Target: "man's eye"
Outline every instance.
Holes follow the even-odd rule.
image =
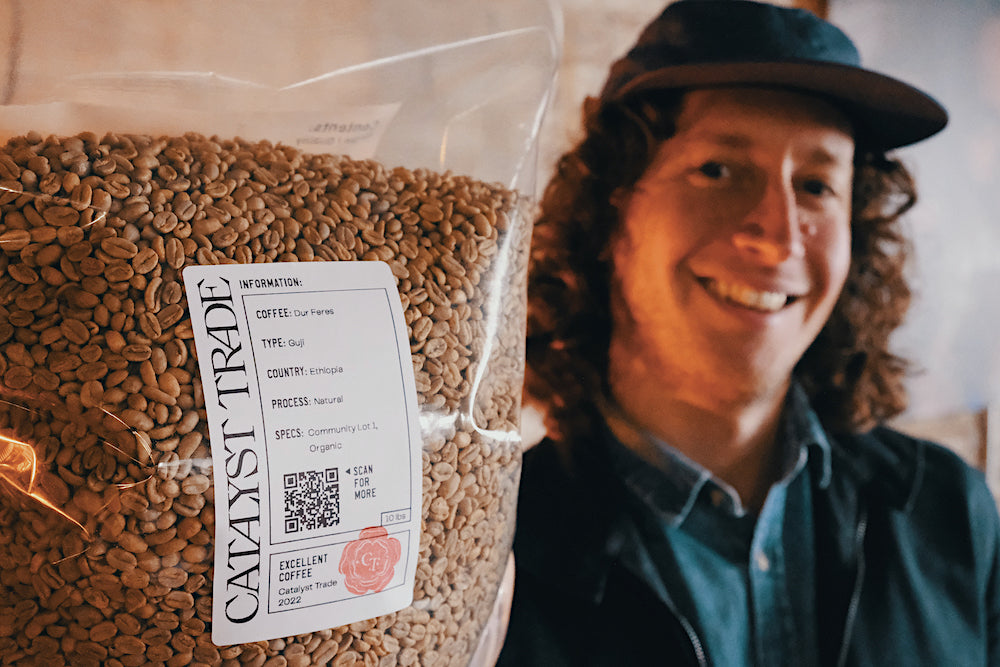
[[[834,193],[833,189],[825,182],[819,179],[809,179],[802,182],[802,188],[803,191],[812,196],[822,196]]]
[[[708,161],[698,167],[697,172],[703,176],[713,180],[717,180],[731,176],[731,171],[727,166],[719,162],[712,161]]]

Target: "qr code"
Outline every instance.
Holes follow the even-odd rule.
[[[340,519],[339,469],[334,467],[316,471],[307,471],[284,474],[284,519],[285,533],[289,534],[320,529],[339,525]]]

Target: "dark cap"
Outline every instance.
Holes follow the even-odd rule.
[[[789,8],[744,0],[679,0],[671,4],[644,29],[634,47],[613,65],[600,97],[602,101],[619,100],[641,91],[735,85],[760,85],[793,89],[821,95],[843,110],[852,121],[860,138],[881,149],[890,149],[920,141],[940,131],[948,122],[947,112],[936,100],[906,83],[862,67],[857,48],[843,31],[807,10]]]

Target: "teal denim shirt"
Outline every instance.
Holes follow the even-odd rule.
[[[981,475],[942,447],[880,427],[864,434],[830,438],[829,484],[821,485],[824,475],[809,474],[815,560],[815,663],[822,665],[1000,665],[1000,525],[995,502]],[[633,496],[613,471],[606,431],[577,446],[570,461],[546,440],[527,452],[521,482],[515,548],[517,573],[509,629],[498,667],[564,667],[711,664],[696,627],[679,612],[674,592],[661,578],[656,547],[635,511]]]
[[[615,435],[630,440],[642,438],[656,463],[648,462],[612,437],[607,442],[613,468],[634,501],[634,515],[665,588],[669,590],[678,614],[694,630],[700,650],[714,664],[794,665],[808,667],[817,664],[816,609],[812,584],[815,568],[811,488],[814,482],[820,489],[829,486],[830,444],[800,387],[794,386],[779,428],[779,444],[783,467],[782,479],[772,487],[758,517],[747,512],[734,489],[654,436],[631,426],[619,414],[609,414],[608,423]],[[639,543],[629,543],[625,548],[639,548]]]

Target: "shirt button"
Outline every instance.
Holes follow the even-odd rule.
[[[766,555],[763,551],[757,551],[755,558],[755,562],[758,569],[763,572],[767,572],[770,568],[770,564],[769,560]]]

